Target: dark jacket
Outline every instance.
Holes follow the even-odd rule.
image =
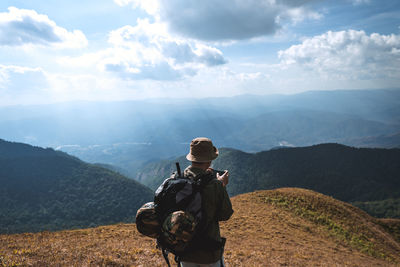
[[[219,180],[213,179],[205,186],[202,192],[202,203],[206,218],[206,224],[205,235],[210,239],[217,241],[221,241],[219,221],[224,221],[229,219],[233,213],[232,205],[228,194],[225,188]],[[216,250],[197,250],[186,254],[185,256],[181,257],[181,260],[185,262],[190,262],[202,264],[209,264],[218,261],[222,256],[222,252],[221,248]],[[200,175],[205,175],[205,170],[190,166],[184,170],[184,176],[193,179]]]

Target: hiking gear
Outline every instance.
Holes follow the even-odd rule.
[[[214,263],[221,258],[225,239],[220,237],[219,226],[218,221],[229,219],[233,212],[231,203],[228,194],[220,181],[216,179],[215,172],[205,170],[191,166],[185,169],[183,176],[180,172],[179,162],[177,164],[177,172],[163,182],[163,183],[157,190],[155,194],[154,202],[147,203],[138,210],[136,218],[136,224],[139,232],[145,235],[157,238],[157,247],[161,249],[168,266],[171,266],[168,258],[168,253],[172,252],[175,256],[175,260],[179,266],[181,260],[188,262],[197,262],[201,264],[207,264]]]
[[[216,177],[208,173],[200,177],[196,181],[180,175],[178,173],[174,173],[170,178],[166,179],[160,187],[156,190],[154,200],[156,213],[159,219],[162,224],[161,231],[158,242],[160,246],[167,249],[176,255],[181,255],[190,248],[190,242],[201,228],[204,224],[204,217],[202,213],[202,202],[201,191],[205,184]],[[178,171],[180,165],[177,163]]]
[[[213,263],[221,259],[222,253],[222,245],[223,239],[221,238],[218,220],[219,221],[224,221],[229,219],[233,212],[229,196],[226,191],[226,189],[218,179],[213,179],[207,183],[202,191],[202,205],[203,213],[205,216],[205,228],[202,235],[205,239],[210,241],[205,249],[203,245],[193,251],[189,251],[180,257],[181,261],[198,263],[203,264],[208,264]],[[184,176],[190,179],[195,180],[209,172],[203,169],[190,166],[183,171]],[[215,243],[212,247],[209,243]]]
[[[186,157],[189,161],[196,162],[210,162],[218,157],[219,152],[217,148],[215,147],[210,139],[203,137],[199,137],[192,140],[190,146],[190,152]]]
[[[161,248],[164,257],[169,267],[168,253],[171,252],[176,256],[175,260],[179,264],[180,258],[190,251],[194,251],[199,249],[210,250],[216,250],[221,249],[222,242],[208,238],[204,233],[206,226],[206,217],[203,210],[202,192],[205,186],[211,181],[216,179],[212,172],[205,172],[194,179],[179,175],[180,170],[179,163],[177,163],[177,172],[163,182],[163,183],[156,191],[154,200],[156,213],[159,217],[159,221],[162,222],[161,232],[157,240],[158,247]]]
[[[218,220],[227,220],[231,216],[233,212],[229,197],[221,182],[217,180],[214,172],[208,171],[190,166],[184,172],[181,176],[176,172],[170,178],[166,179],[160,187],[156,191],[154,200],[156,212],[159,216],[159,220],[161,223],[161,233],[157,240],[157,243],[169,267],[168,253],[173,253],[178,264],[183,260],[190,262],[211,263],[218,261],[222,256],[222,249],[225,239],[220,238]],[[196,256],[200,253],[205,253],[200,259]],[[193,257],[195,255],[195,261],[185,260]],[[177,170],[180,170],[178,163]]]
[[[169,215],[165,220],[162,226],[162,232],[167,243],[173,245],[177,251],[184,251],[186,244],[188,244],[194,236],[196,227],[198,223],[193,216],[189,212],[181,211],[175,211]]]
[[[156,238],[158,237],[161,231],[161,226],[159,222],[157,214],[156,214],[154,202],[148,202],[143,205],[137,212],[136,217],[136,225],[137,229],[140,233],[149,237]]]

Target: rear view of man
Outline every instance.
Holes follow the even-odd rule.
[[[227,170],[221,175],[215,172],[211,167],[211,162],[218,157],[218,150],[213,144],[211,140],[203,137],[199,137],[192,140],[189,154],[185,157],[193,163],[184,170],[184,176],[194,180],[199,177],[206,175],[214,175],[216,179],[212,179],[204,188],[201,193],[202,195],[202,206],[206,217],[205,224],[204,234],[206,238],[222,245],[218,247],[209,246],[200,248],[194,251],[191,251],[181,257],[181,267],[218,267],[223,266],[223,248],[224,240],[220,235],[219,221],[224,221],[229,219],[233,213],[232,205],[225,187],[229,181],[229,173]]]

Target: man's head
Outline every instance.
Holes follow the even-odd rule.
[[[190,150],[189,154],[187,154],[186,158],[190,161],[198,163],[211,163],[211,161],[217,158],[219,153],[217,148],[215,147],[210,139],[203,137],[199,137],[194,139],[193,139],[190,145]]]

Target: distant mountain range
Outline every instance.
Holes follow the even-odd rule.
[[[145,202],[152,200],[153,194],[151,190],[135,181],[104,168],[86,163],[61,151],[56,151],[50,148],[45,149],[24,144],[8,142],[0,139],[0,233],[26,232],[72,228],[80,228],[122,222],[132,222],[139,207]]]
[[[357,202],[359,206],[369,211],[374,211],[367,208],[369,201],[381,201],[389,199],[400,199],[400,149],[383,149],[355,148],[337,144],[322,144],[313,146],[305,147],[275,149],[252,154],[232,149],[220,149],[220,155],[213,163],[214,168],[219,170],[228,169],[230,173],[230,182],[227,189],[231,196],[257,190],[272,189],[282,187],[299,187],[314,190],[347,202]],[[183,156],[174,160],[167,160],[145,165],[138,173],[137,180],[155,190],[161,182],[175,170],[175,161],[181,162],[182,167],[191,164]],[[390,206],[384,206],[377,215],[384,217],[390,214],[391,217],[400,217],[400,208],[395,212],[390,210]],[[383,202],[390,205],[393,201]]]
[[[395,147],[400,148],[400,132],[397,133],[388,135],[374,136],[361,138],[357,138],[350,140],[349,140],[345,143],[352,144],[354,145],[352,146],[363,147],[373,147],[378,148],[376,147],[387,148],[393,148]]]
[[[149,162],[176,157],[187,152],[188,143],[196,136],[209,136],[218,147],[229,147],[247,152],[258,152],[282,145],[293,146],[307,146],[316,144],[333,142],[362,147],[383,147],[387,148],[400,147],[398,135],[400,131],[400,89],[389,90],[315,91],[292,95],[243,95],[235,97],[198,99],[159,99],[118,102],[82,102],[37,106],[17,106],[0,108],[0,138],[47,147],[52,147],[69,153],[91,163],[103,163],[115,165],[131,177],[136,176],[136,169]]]

